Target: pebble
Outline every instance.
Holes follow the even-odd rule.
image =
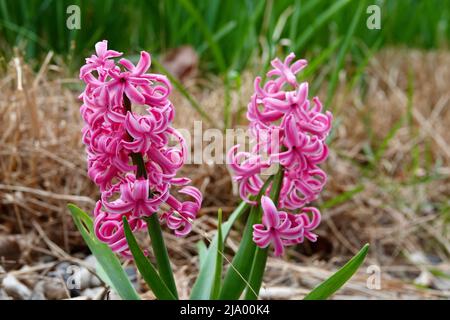
[[[122,299],[115,291],[111,290],[110,289],[108,296],[107,295],[108,299],[109,300],[122,300]]]
[[[45,281],[41,280],[37,282],[33,289],[33,294],[32,292],[31,300],[46,300],[45,291]]]
[[[78,265],[71,264],[67,262],[63,262],[58,265],[55,270],[49,273],[49,276],[57,278],[62,278],[70,290],[83,290],[88,288],[100,286],[101,282],[86,268],[82,266]],[[88,263],[89,267],[92,264]]]
[[[54,300],[64,299],[68,298],[66,289],[65,284],[61,280],[53,279],[48,279],[44,284],[44,290],[46,298],[50,300],[56,299]]]
[[[420,275],[414,280],[414,283],[417,285],[428,287],[429,287],[432,285],[433,281],[433,276],[430,272],[426,271],[422,271]]]
[[[10,296],[16,299],[23,300],[27,300],[31,298],[32,293],[30,289],[18,280],[17,279],[17,278],[12,275],[8,275],[3,279],[2,284],[2,286],[5,292]]]
[[[105,288],[99,287],[96,288],[90,288],[86,289],[81,292],[81,296],[83,296],[88,298],[92,300],[97,300],[102,294]]]
[[[96,270],[97,264],[97,259],[92,255],[88,255],[84,260],[85,263],[94,270]],[[90,277],[90,287],[98,287],[102,285],[102,283],[99,278],[91,273],[89,273]]]
[[[3,300],[12,300],[12,296],[11,298],[1,287],[0,290],[0,301]]]

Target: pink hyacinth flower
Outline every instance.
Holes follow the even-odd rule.
[[[202,201],[202,195],[199,190],[193,187],[188,186],[183,188],[178,192],[180,193],[191,196],[194,201],[189,201],[181,202],[171,195],[167,198],[166,203],[172,208],[167,212],[166,212],[161,215],[161,221],[165,221],[167,225],[170,229],[174,231],[177,236],[185,236],[191,231],[192,227],[192,223],[195,218],[198,211],[199,211]]]
[[[241,198],[249,204],[256,205],[250,197],[258,195],[266,179],[263,177],[265,168],[283,167],[283,178],[278,202],[275,206],[267,197],[262,198],[263,213],[262,223],[254,226],[253,239],[259,247],[266,247],[272,242],[277,256],[282,254],[284,246],[303,242],[304,238],[315,241],[318,236],[310,232],[317,227],[320,221],[320,214],[317,209],[303,206],[317,199],[327,180],[327,174],[317,166],[325,161],[329,153],[326,139],[331,129],[332,117],[330,112],[324,110],[319,98],[315,97],[310,101],[308,97],[309,87],[308,82],[299,82],[296,75],[307,66],[307,60],[294,60],[295,56],[292,52],[282,61],[276,58],[271,63],[273,69],[267,73],[267,79],[263,84],[262,77],[256,77],[254,83],[254,92],[248,104],[247,113],[250,137],[257,140],[256,146],[249,152],[237,152],[237,146],[232,147],[228,154],[228,162],[238,185]],[[299,215],[276,210],[276,206],[282,209],[299,210]],[[268,156],[268,160],[262,161],[262,153]],[[266,196],[273,186],[269,184],[266,190]]]
[[[99,42],[95,45],[96,55],[92,55],[90,58],[86,58],[86,64],[80,70],[80,78],[84,78],[87,74],[95,70],[98,72],[100,77],[103,78],[105,77],[108,70],[112,69],[115,65],[113,60],[109,60],[112,58],[118,57],[122,55],[122,53],[112,50],[107,50],[108,40],[104,40]]]
[[[132,256],[127,243],[123,227],[122,215],[111,215],[102,210],[102,205],[101,201],[98,201],[94,210],[94,228],[97,238],[108,245],[112,251],[116,252],[127,258],[131,258]],[[133,232],[141,229],[146,226],[145,221],[139,218],[133,217],[131,213],[127,213],[123,215],[126,216],[129,223],[130,227]]]
[[[150,54],[143,51],[136,65],[126,59],[121,59],[117,65],[114,59],[123,54],[107,48],[107,41],[102,41],[96,44],[96,54],[86,59],[86,65],[80,69],[80,78],[87,85],[79,98],[83,101],[80,112],[85,125],[82,130],[82,140],[86,147],[88,175],[100,188],[101,198],[94,211],[95,219],[95,231],[98,238],[109,245],[113,250],[127,257],[131,257],[124,235],[122,219],[126,217],[134,233],[145,228],[144,218],[161,213],[163,205],[169,206],[170,210],[159,217],[179,236],[184,236],[190,231],[192,222],[200,209],[202,195],[196,188],[185,186],[191,181],[184,177],[177,177],[178,171],[185,163],[187,151],[186,143],[182,135],[171,124],[174,118],[174,107],[168,97],[172,87],[166,76],[147,72],[151,64]],[[180,202],[171,193],[171,186],[183,186],[180,192],[193,198],[195,200]]]
[[[150,216],[156,212],[161,204],[165,201],[168,195],[168,191],[167,188],[158,194],[159,195],[150,196],[150,187],[149,180],[140,178],[136,179],[134,175],[128,174],[125,182],[121,183],[118,191],[116,187],[102,193],[102,202],[107,211],[112,214],[124,214],[128,212],[132,212],[134,216],[139,217]],[[113,194],[120,190],[120,198],[110,202],[109,199]]]
[[[277,58],[271,61],[271,65],[275,68],[270,71],[267,74],[268,77],[277,76],[277,81],[276,79],[277,84],[281,85],[285,82],[295,87],[297,86],[297,81],[295,75],[300,71],[307,65],[307,61],[303,59],[295,61],[292,65],[291,63],[295,57],[294,53],[290,53],[285,59],[283,63]]]
[[[284,246],[301,240],[303,236],[303,228],[302,224],[297,223],[297,220],[291,218],[292,214],[287,213],[283,211],[278,211],[270,197],[264,196],[261,199],[261,204],[263,212],[262,220],[262,224],[255,224],[253,227],[253,240],[260,248],[266,248],[271,242],[274,247],[274,256],[281,256],[284,251]]]
[[[121,59],[120,62],[129,71],[121,72],[116,69],[109,70],[108,75],[113,79],[107,83],[108,88],[115,98],[114,103],[117,104],[121,104],[123,95],[124,93],[129,98],[131,102],[138,104],[145,104],[145,97],[139,89],[140,86],[145,87],[150,82],[145,72],[149,69],[151,62],[150,55],[146,52],[142,50],[140,59],[136,67],[128,59]]]

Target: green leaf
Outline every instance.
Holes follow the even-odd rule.
[[[149,217],[145,219],[147,223],[148,233],[151,239],[151,243],[156,260],[158,271],[161,278],[165,283],[172,293],[176,299],[178,299],[178,295],[174,277],[173,274],[166,245],[165,245],[160,223],[158,218],[156,214],[154,214]]]
[[[159,275],[156,269],[153,265],[144,254],[140,248],[132,232],[126,217],[123,217],[123,221],[125,236],[131,252],[133,256],[137,267],[142,276],[153,292],[158,299],[163,300],[177,300],[173,294]]]
[[[253,261],[253,257],[256,249],[256,245],[252,240],[252,234],[253,226],[257,221],[260,209],[260,206],[252,206],[242,238],[240,245],[225,276],[220,295],[220,299],[225,300],[233,300],[238,299],[244,289],[245,289],[252,265]]]
[[[219,295],[221,282],[223,263],[223,258],[224,244],[222,230],[222,211],[223,210],[219,209],[218,216],[218,243],[216,256],[215,273],[212,291],[211,294],[211,299],[214,300],[218,299]]]
[[[93,228],[93,222],[90,216],[79,208],[72,204],[69,204],[68,207],[72,215],[75,224],[92,253],[96,257],[98,264],[99,275],[105,283],[107,283],[123,300],[140,300],[140,298],[122,267],[118,258],[107,245],[99,241],[96,237]]]
[[[253,240],[253,226],[260,218],[261,214],[260,199],[273,179],[272,175],[264,184],[255,200],[259,205],[252,206],[242,238],[238,249],[225,276],[220,294],[220,299],[225,300],[231,300],[238,299],[247,285],[253,262],[256,246]]]
[[[197,247],[199,259],[199,264],[202,266],[207,256],[208,250],[208,249],[203,240],[199,240],[196,245]]]
[[[259,292],[261,287],[266,265],[268,253],[268,248],[263,248],[257,247],[254,255],[250,276],[249,274],[247,289],[245,295],[245,300],[257,300]],[[270,195],[271,198],[276,205],[278,204],[282,183],[284,175],[283,167],[280,166],[274,178]],[[258,217],[258,223],[261,219],[262,213]]]
[[[332,295],[344,285],[354,274],[358,269],[363,262],[367,254],[369,248],[369,244],[366,244],[360,251],[339,270],[330,277],[315,288],[303,299],[308,300],[322,300],[326,299]]]
[[[257,300],[258,296],[261,286],[263,277],[265,270],[268,254],[268,247],[264,248],[257,247],[255,253],[252,266],[251,273],[249,277],[249,283],[246,290],[245,295],[245,300]]]
[[[204,260],[200,265],[200,269],[199,274],[194,284],[191,294],[191,300],[206,300],[210,298],[214,279],[214,273],[210,270],[215,270],[217,246],[218,246],[218,235],[216,234],[211,242]],[[249,209],[250,205],[242,201],[241,203],[230,216],[226,223],[222,224],[223,241],[225,241],[231,228],[237,219]]]

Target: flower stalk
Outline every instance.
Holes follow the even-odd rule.
[[[143,218],[147,224],[147,228],[154,254],[156,259],[157,267],[160,276],[163,280],[176,299],[178,299],[178,295],[175,280],[173,274],[167,249],[163,236],[160,224],[156,214],[152,214],[151,216]],[[147,179],[147,171],[145,167],[145,163],[141,153],[131,153],[130,156],[134,165],[136,166],[136,178],[143,178]],[[127,96],[124,93],[124,106],[126,112],[132,112],[131,103]],[[134,139],[128,134],[131,142]],[[153,196],[151,192],[149,192],[149,197]]]

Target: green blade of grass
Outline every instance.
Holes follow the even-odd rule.
[[[340,72],[343,67],[345,57],[350,46],[352,38],[356,28],[358,21],[360,20],[363,13],[363,9],[365,5],[365,1],[360,1],[357,9],[355,14],[349,27],[346,35],[343,41],[343,43],[336,60],[336,65],[333,74],[332,74],[328,88],[326,103],[325,105],[328,106],[330,103],[335,91],[337,85],[338,77]]]
[[[306,30],[302,32],[302,35],[298,39],[294,46],[294,51],[299,51],[297,50],[303,49],[306,43],[310,38],[314,36],[316,30],[333,17],[334,13],[335,14],[345,6],[349,4],[351,0],[341,0],[336,2],[332,5],[325,11],[318,15],[316,19],[314,19],[312,23]]]
[[[224,128],[229,128],[231,121],[231,110],[229,84],[227,72],[227,66],[225,60],[223,56],[220,48],[214,38],[213,34],[212,34],[203,18],[193,5],[190,0],[179,0],[179,1],[197,23],[199,27],[210,47],[217,64],[221,72],[224,76],[225,98],[223,116],[224,114]]]
[[[235,29],[237,25],[236,21],[230,21],[220,29],[217,32],[217,33],[213,35],[213,39],[216,43],[217,42],[228,34],[233,30]],[[204,51],[208,48],[208,42],[205,42],[197,48],[197,52],[200,57]]]
[[[321,208],[326,209],[328,209],[336,206],[349,200],[355,195],[361,192],[365,189],[363,185],[358,185],[356,187],[344,192],[329,200],[325,202],[321,206]]]

